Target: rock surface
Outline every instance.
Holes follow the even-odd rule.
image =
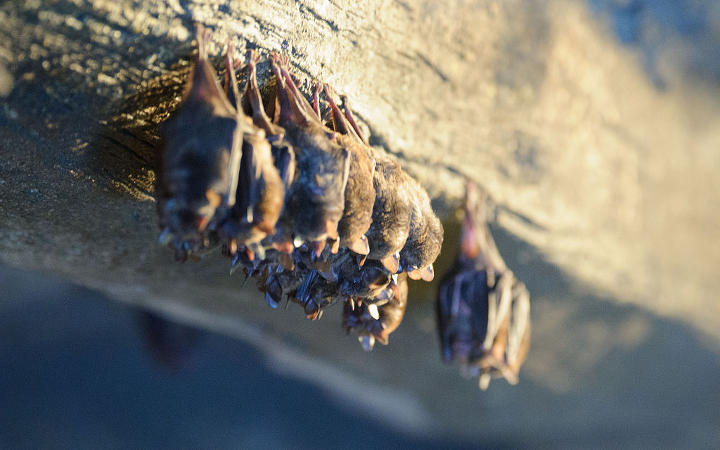
[[[720,304],[716,300],[720,279],[720,151],[720,74],[709,60],[716,60],[720,11],[710,3],[693,8],[690,25],[665,20],[659,7],[641,2],[637,11],[623,9],[613,2],[511,1],[364,1],[349,7],[333,1],[177,1],[31,1],[0,4],[0,94],[6,96],[0,109],[0,261],[6,265],[57,275],[128,301],[149,305],[210,326],[229,318],[281,335],[299,336],[308,352],[334,361],[351,342],[339,338],[337,349],[324,349],[312,334],[332,336],[340,327],[304,323],[299,313],[286,319],[270,313],[251,287],[241,291],[239,277],[227,278],[227,261],[211,257],[197,264],[175,265],[170,252],[157,246],[152,147],[157,139],[156,126],[177,102],[192,55],[192,21],[199,21],[216,31],[209,51],[221,67],[220,50],[227,36],[237,44],[284,52],[304,79],[323,79],[348,96],[371,135],[371,142],[396,155],[429,192],[437,209],[449,219],[462,194],[463,176],[470,176],[489,191],[497,208],[497,224],[515,236],[502,252],[528,285],[536,305],[537,339],[552,347],[553,334],[573,319],[577,304],[546,302],[553,297],[572,300],[576,289],[688,323],[716,346],[720,339]],[[426,341],[432,342],[432,318],[425,300],[434,297],[431,288],[411,292],[408,321],[420,320]],[[551,348],[528,362],[530,377],[564,380],[554,368]],[[569,326],[601,354],[614,337]],[[444,258],[451,261],[456,240],[448,235]],[[389,369],[379,362],[376,369],[386,376]],[[420,307],[412,314],[414,294]]]

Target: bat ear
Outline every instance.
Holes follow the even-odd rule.
[[[422,273],[421,269],[415,269],[408,272],[408,277],[413,280],[418,280],[422,279]]]
[[[360,238],[350,244],[348,247],[352,251],[361,255],[368,255],[370,251],[369,245],[367,237],[363,234]]]
[[[395,273],[398,271],[399,263],[399,257],[396,252],[396,254],[389,255],[381,259],[380,261],[385,268],[391,273]]]
[[[432,264],[430,264],[430,265],[423,269],[422,268],[421,277],[424,281],[429,282],[433,281],[434,277],[434,269]]]

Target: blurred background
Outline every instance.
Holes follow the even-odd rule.
[[[436,284],[412,283],[406,320],[385,345],[367,353],[339,327],[340,308],[331,308],[319,322],[306,321],[297,307],[271,311],[251,283],[228,277],[224,260],[173,266],[169,253],[150,247],[156,235],[154,206],[138,195],[132,183],[123,184],[101,214],[119,223],[115,229],[104,228],[81,213],[70,214],[60,231],[33,233],[43,214],[51,214],[53,168],[88,162],[84,150],[99,144],[79,133],[56,136],[57,123],[71,127],[84,112],[58,106],[60,94],[38,88],[30,74],[44,63],[41,48],[56,45],[36,33],[12,34],[18,22],[54,24],[61,13],[74,14],[71,2],[53,2],[53,14],[16,13],[13,1],[2,4],[4,40],[22,43],[0,54],[0,95],[8,95],[0,114],[3,160],[0,164],[0,239],[0,448],[372,448],[720,448],[720,216],[716,208],[720,193],[720,2],[693,0],[591,0],[585,1],[482,2],[482,15],[462,1],[447,9],[497,19],[443,34],[450,25],[422,17],[435,17],[434,2],[388,2],[388,18],[405,10],[440,43],[485,33],[502,37],[476,52],[492,55],[480,61],[477,76],[489,79],[463,91],[450,87],[458,109],[437,114],[412,105],[423,120],[430,116],[448,135],[425,136],[425,121],[398,137],[388,130],[401,115],[391,108],[374,115],[361,94],[356,103],[361,116],[374,126],[375,142],[398,151],[446,214],[446,241],[435,273],[443,275],[454,259],[458,243],[457,205],[465,161],[499,204],[493,231],[502,256],[531,292],[533,333],[531,349],[516,387],[495,379],[486,393],[440,360],[434,313]],[[473,77],[455,70],[475,62],[472,51],[442,56],[458,66],[425,63],[446,85]],[[233,10],[223,2],[168,2],[166,8],[209,20]],[[403,140],[447,145],[447,171],[435,171],[437,162]],[[86,202],[102,208],[77,187],[85,174],[72,173],[76,184],[56,189],[80,212]],[[131,14],[101,0],[91,4],[119,24]],[[51,186],[24,184],[15,192],[14,175],[38,172]],[[73,150],[56,158],[38,151],[44,139]],[[117,32],[142,34],[155,47],[154,34],[137,31],[130,19]],[[36,132],[22,128],[44,114],[61,118],[39,124]],[[462,94],[492,100],[477,107],[463,104]],[[76,20],[93,26],[108,18],[85,13]],[[287,46],[266,23],[258,33]],[[20,141],[31,163],[10,152]],[[309,73],[318,68],[293,46]],[[159,47],[157,59],[172,60],[171,52]],[[116,84],[100,82],[91,89],[116,89]],[[408,87],[409,103],[419,97]],[[479,126],[464,134],[468,122]],[[354,93],[353,78],[344,89]]]
[[[681,320],[657,316],[650,308],[624,305],[568,278],[528,246],[500,229],[494,229],[497,242],[508,264],[531,289],[533,330],[531,351],[516,387],[495,379],[487,392],[479,391],[476,379],[463,379],[456,368],[441,364],[434,316],[434,287],[412,285],[407,316],[386,347],[379,345],[366,354],[353,336],[346,336],[339,326],[340,307],[330,308],[319,322],[306,321],[295,305],[273,312],[254,288],[237,286],[237,298],[259,313],[267,322],[242,322],[230,317],[204,316],[170,307],[160,312],[122,304],[93,291],[47,276],[3,267],[0,273],[3,295],[0,304],[0,393],[4,406],[0,411],[0,443],[7,448],[287,448],[409,448],[712,448],[718,445],[720,345]],[[442,274],[455,253],[450,249],[437,266]],[[452,250],[458,226],[450,224],[447,230]]]

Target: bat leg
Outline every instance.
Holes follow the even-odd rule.
[[[299,91],[292,78],[288,70],[288,63],[287,58],[276,53],[271,53],[271,68],[277,80],[277,98],[279,105],[279,110],[278,121],[281,125],[284,123],[291,123],[300,126],[305,126],[310,123],[321,125],[320,121],[318,120],[312,107],[305,98]]]
[[[322,87],[321,83],[315,81],[313,89],[312,107],[319,120],[322,122],[322,115],[320,109],[320,98],[319,98]]]
[[[197,22],[195,26],[196,30],[196,38],[198,49],[198,59],[203,60],[207,60],[207,43],[211,37],[211,31],[207,29],[201,24]]]
[[[225,61],[227,77],[226,78],[226,83],[228,83],[233,94],[232,100],[234,100],[234,105],[237,109],[241,103],[241,97],[235,71],[235,48],[228,38]],[[227,84],[225,87],[226,94],[228,90]]]
[[[348,106],[345,106],[345,113],[343,114],[333,99],[335,92],[329,85],[325,84],[324,87],[324,91],[330,106],[330,112],[334,130],[352,137],[359,142],[367,144],[367,143],[359,129]],[[341,95],[340,97],[344,104],[347,104],[347,96]]]
[[[333,97],[335,93],[331,87],[327,84],[323,84],[323,90],[328,102],[331,114],[331,120],[333,125],[333,129],[338,132],[347,135],[351,134],[351,127],[335,102]]]
[[[346,95],[341,95],[340,98],[343,104],[344,111],[345,117],[351,126],[354,132],[356,137],[362,142],[368,146],[368,142],[363,133],[360,129],[356,122],[350,106]]]
[[[276,140],[282,138],[284,131],[281,127],[273,123],[267,115],[265,111],[257,81],[257,65],[261,58],[260,54],[255,50],[250,50],[247,57],[248,81],[243,97],[247,99],[250,107],[253,123],[259,128],[263,129],[270,140]]]
[[[247,102],[244,96],[241,98],[236,95],[236,92],[233,88],[233,84],[238,84],[236,73],[244,68],[244,65],[241,60],[237,59],[237,52],[229,37],[226,40],[224,48],[225,58],[225,68],[226,68],[223,81],[223,90],[227,99],[228,99],[233,107],[238,111],[238,100],[240,101],[240,105],[244,108],[247,106]],[[243,108],[243,110],[246,114],[249,111]]]
[[[271,64],[271,68],[276,80],[276,94],[275,117],[274,123],[284,123],[288,122],[292,123],[296,123],[300,121],[301,117],[296,117],[291,102],[289,93],[286,84],[284,76],[280,68],[281,55],[273,52],[270,59]]]
[[[296,78],[290,71],[287,57],[283,57],[280,62],[280,68],[285,78],[286,84],[299,111],[307,122],[313,122],[321,125],[320,119],[311,105],[297,87],[296,82]]]

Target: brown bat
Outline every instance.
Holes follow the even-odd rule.
[[[399,252],[404,246],[409,234],[412,205],[412,195],[408,187],[407,174],[404,173],[396,160],[380,151],[373,150],[373,158],[376,162],[373,183],[375,194],[372,216],[372,223],[366,234],[368,238],[370,250],[368,258],[380,261],[391,274],[397,272],[399,265]]]
[[[441,222],[433,212],[427,192],[413,179],[408,177],[407,185],[410,190],[412,208],[408,238],[400,253],[400,270],[408,272],[408,276],[415,280],[422,279],[429,282],[434,279],[433,263],[439,254],[442,246],[443,238],[443,228]]]
[[[343,312],[343,326],[348,333],[353,330],[357,331],[359,340],[363,348],[367,351],[371,351],[376,340],[384,345],[388,345],[389,335],[397,329],[402,321],[406,308],[408,291],[406,274],[402,273],[397,277],[397,281],[390,284],[393,294],[387,302],[381,305],[364,302],[359,303],[351,299],[345,301]]]
[[[437,316],[443,361],[454,362],[479,375],[479,385],[482,390],[487,388],[492,377],[503,377],[512,384],[517,383],[519,370],[526,357],[530,341],[530,303],[528,291],[507,267],[499,253],[486,222],[486,195],[478,190],[472,182],[468,182],[460,253],[454,267],[443,279],[437,297]]]
[[[310,270],[305,275],[301,283],[298,287],[295,296],[293,300],[299,303],[304,309],[307,318],[313,320],[321,319],[324,308],[340,300],[344,300],[346,297],[339,294],[335,284],[327,280],[316,270]]]
[[[375,163],[369,156],[371,149],[364,144],[363,139],[359,137],[346,117],[353,117],[346,103],[345,106],[346,116],[341,112],[334,100],[332,90],[327,84],[323,88],[330,108],[333,127],[338,133],[333,138],[338,144],[349,151],[350,157],[349,175],[344,194],[345,198],[344,214],[338,224],[338,230],[340,238],[339,246],[348,248],[361,255],[367,255],[370,250],[368,240],[364,233],[370,228],[372,221],[372,212],[375,199],[375,193],[373,182]],[[319,84],[316,90],[316,96],[319,88]],[[316,99],[313,106],[318,104]]]
[[[295,163],[294,152],[290,144],[284,139],[285,131],[282,127],[272,122],[265,111],[264,104],[257,82],[257,66],[261,57],[257,51],[251,49],[248,53],[247,63],[248,77],[247,85],[241,102],[246,113],[251,116],[255,126],[265,131],[266,137],[270,144],[274,162],[284,186],[286,193],[295,177]]]
[[[281,253],[271,249],[268,253],[268,258],[253,269],[248,270],[248,273],[255,278],[258,289],[264,293],[266,302],[271,308],[276,309],[282,300],[283,295],[293,299],[297,297],[296,293],[308,271],[306,268],[294,267],[290,268],[283,264],[273,261]],[[287,256],[284,252],[282,255]],[[276,255],[272,254],[275,251]]]
[[[257,82],[257,64],[260,59],[260,53],[251,49],[248,53],[248,80],[245,92],[243,96],[243,102],[253,119],[254,124],[265,131],[267,139],[270,144],[274,164],[277,169],[283,184],[284,192],[287,193],[295,178],[295,171],[296,163],[294,150],[288,141],[284,139],[285,131],[282,127],[272,122],[265,111],[263,102]]]
[[[223,239],[225,256],[232,256],[232,271],[240,269],[255,280],[270,307],[277,308],[284,296],[303,307],[307,318],[320,319],[325,308],[337,302],[344,302],[343,324],[347,331],[357,330],[364,349],[371,350],[376,340],[384,344],[402,320],[407,301],[407,277],[432,279],[432,264],[442,243],[442,227],[432,212],[429,199],[422,187],[403,171],[395,159],[369,146],[354,118],[345,97],[340,108],[329,85],[317,85],[310,105],[289,71],[287,59],[273,54],[270,63],[274,77],[273,95],[262,97],[257,81],[258,53],[250,50],[246,64],[238,64],[233,47],[227,42],[225,90],[219,86],[207,57],[206,42],[210,35],[198,26],[198,57],[181,105],[162,130],[163,142],[158,190],[162,241],[172,244],[180,260]],[[492,333],[498,349],[515,334],[512,321]],[[247,83],[241,96],[235,71],[242,66],[247,70]],[[320,92],[327,98],[328,107],[323,116],[320,112]],[[513,347],[509,342],[502,349]]]
[[[371,260],[367,261],[363,266],[359,267],[353,255],[346,251],[341,251],[337,258],[333,262],[332,271],[336,275],[338,288],[339,292],[347,296],[354,298],[388,300],[389,294],[386,289],[391,281],[392,275],[379,261]]]
[[[238,121],[243,121],[246,125],[243,136],[242,154],[236,198],[236,203],[222,227],[223,234],[232,241],[233,252],[235,244],[259,251],[259,242],[267,236],[275,233],[275,225],[282,211],[284,196],[284,185],[274,163],[270,144],[266,138],[266,131],[256,126],[259,121],[262,125],[262,120],[251,121],[242,110],[237,109]],[[234,48],[229,43],[226,58],[226,66],[236,103],[239,104],[240,95],[235,74]],[[257,88],[255,77],[255,61],[252,56],[248,64],[249,76],[245,97],[253,97]],[[253,117],[264,117],[264,111],[252,109]],[[251,102],[253,109],[258,107],[255,103]]]
[[[197,30],[198,56],[181,104],[169,120],[162,125],[160,130],[162,142],[158,175],[158,207],[162,231],[160,241],[175,248],[177,259],[184,260],[188,254],[205,247],[208,240],[207,229],[223,219],[224,213],[235,204],[237,183],[245,124],[239,121],[235,110],[228,101],[220,87],[207,57],[206,43],[210,34],[198,25]]]
[[[285,138],[292,146],[295,154],[296,168],[295,180],[289,187],[282,220],[285,232],[293,232],[295,241],[298,245],[306,241],[310,242],[317,257],[321,254],[328,238],[335,240],[338,236],[337,225],[342,216],[345,202],[344,193],[347,183],[351,159],[348,151],[331,140],[332,132],[320,122],[311,106],[296,86],[287,68],[287,60],[274,53],[271,57],[271,67],[276,77],[277,96],[279,107],[278,124],[285,129]]]

